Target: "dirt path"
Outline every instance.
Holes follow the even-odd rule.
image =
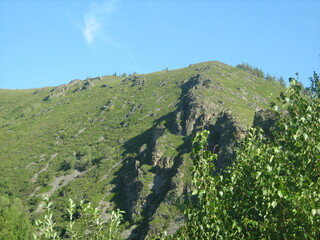
[[[54,193],[60,188],[67,185],[76,178],[84,174],[96,166],[94,166],[82,172],[80,172],[77,170],[73,170],[69,175],[65,175],[57,177],[54,177],[53,181],[49,184],[53,187],[50,191],[43,193],[41,193],[37,194],[41,187],[39,185],[30,196],[31,197],[35,195],[38,196],[50,196]],[[105,201],[105,199],[108,195],[109,193],[100,201],[99,206],[99,208],[103,207],[102,210],[103,214],[103,218],[106,219],[108,218],[108,213],[107,215],[106,211],[110,206],[110,202]],[[50,159],[44,168],[42,169],[33,176],[32,181],[35,183],[39,174],[46,170],[49,166],[50,161],[54,159],[58,154],[55,154],[50,157]],[[123,162],[124,161],[120,161],[116,163],[107,171],[108,172],[104,175],[103,175],[99,181],[102,181],[108,178],[110,173],[111,172]],[[42,211],[43,207],[43,202],[41,202],[38,206],[38,208],[34,211],[38,213]]]
[[[53,188],[49,191],[45,193],[37,194],[39,196],[43,196],[45,195],[50,196],[56,191],[60,188],[67,185],[71,181],[75,179],[77,177],[83,174],[85,172],[79,172],[78,170],[74,170],[71,174],[67,175],[65,175],[58,177],[54,177],[54,179],[50,184],[52,187]]]
[[[32,195],[41,196],[49,196],[49,197],[54,193],[60,188],[67,185],[76,178],[84,174],[94,168],[96,166],[94,166],[82,172],[80,172],[77,170],[72,171],[69,175],[65,175],[57,177],[54,177],[54,179],[50,184],[52,187],[53,188],[49,191],[44,193],[36,194],[36,192],[40,190],[40,186],[35,189],[35,193]],[[37,212],[37,213],[42,211],[43,207],[43,202],[41,202],[38,206],[38,208],[34,211]]]
[[[27,169],[32,166],[37,164],[34,162],[29,163],[26,167],[26,169]]]
[[[52,154],[48,162],[47,163],[44,168],[42,168],[39,172],[35,173],[31,179],[31,182],[35,183],[37,181],[38,175],[45,171],[46,171],[49,166],[50,162],[59,154],[57,153],[53,154]]]
[[[124,161],[120,161],[116,163],[109,169],[105,175],[103,175],[99,181],[103,181],[103,180],[107,179],[111,171],[121,164],[122,163],[125,161],[123,160]]]

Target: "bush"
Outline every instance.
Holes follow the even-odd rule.
[[[73,239],[88,239],[101,240],[105,239],[108,240],[119,239],[118,233],[120,224],[123,219],[122,214],[125,212],[118,210],[112,211],[108,220],[104,220],[100,214],[97,208],[92,207],[91,203],[85,204],[82,200],[78,206],[77,206],[72,199],[69,199],[69,205],[66,209],[68,216],[68,221],[64,228],[65,232],[62,236],[58,233],[56,225],[57,224],[54,220],[52,209],[53,204],[48,197],[44,197],[44,202],[45,206],[44,207],[46,213],[43,220],[36,220],[35,224],[37,228],[37,231],[34,235],[34,239],[62,239],[66,238]],[[81,220],[83,220],[82,225],[79,229],[75,227]]]
[[[25,240],[32,239],[32,228],[29,222],[26,210],[22,204],[21,200],[17,198],[10,199],[7,195],[2,195],[4,196],[0,196],[0,239],[20,240]]]

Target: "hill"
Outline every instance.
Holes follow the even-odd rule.
[[[31,219],[40,214],[42,209],[40,204],[43,195],[50,195],[57,206],[56,211],[60,213],[69,199],[90,201],[101,209],[105,215],[114,207],[126,211],[122,236],[129,239],[141,239],[164,230],[172,234],[184,221],[177,203],[189,193],[190,169],[192,162],[189,156],[191,149],[191,141],[197,131],[203,128],[209,129],[211,133],[209,143],[218,154],[218,171],[230,163],[234,156],[233,148],[237,140],[245,137],[247,126],[252,125],[255,112],[268,107],[269,102],[275,99],[283,89],[278,82],[266,80],[248,71],[218,62],[204,62],[181,69],[144,74],[131,74],[127,76],[105,76],[72,81],[68,84],[38,89],[18,90],[0,90],[0,194],[21,198],[29,209]],[[64,219],[62,211],[60,218]]]

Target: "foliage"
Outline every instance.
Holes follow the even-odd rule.
[[[243,64],[238,64],[236,67],[244,70],[250,72],[258,77],[263,78],[265,77],[264,73],[261,69],[254,67],[247,63],[241,63]]]
[[[281,76],[282,77],[278,78],[278,80],[280,84],[282,87],[286,87],[286,83],[283,77]]]
[[[256,67],[254,67],[247,63],[241,63],[243,64],[238,64],[236,67],[248,72],[260,78],[264,78],[266,80],[274,83],[275,82],[279,82],[281,86],[282,87],[286,87],[286,84],[282,76],[278,78],[275,77],[277,76],[272,76],[268,73],[266,74],[260,69]]]
[[[314,71],[313,78],[311,77],[310,79],[311,83],[311,87],[307,89],[311,92],[311,96],[316,98],[320,98],[320,82],[319,75],[315,72]]]
[[[10,198],[6,195],[2,195],[0,198],[0,239],[21,240],[25,240],[32,239],[32,227],[28,220],[27,212],[20,199],[14,198]]]
[[[56,240],[65,238],[74,239],[81,239],[106,240],[119,239],[118,233],[120,224],[123,219],[122,214],[125,212],[118,210],[112,211],[110,216],[108,220],[104,220],[100,214],[97,208],[92,207],[91,203],[85,204],[82,200],[78,207],[71,198],[69,200],[69,204],[67,208],[68,218],[68,222],[65,228],[66,232],[63,237],[59,233],[56,226],[57,223],[54,220],[52,208],[53,204],[47,195],[44,199],[44,208],[46,212],[43,220],[36,220],[35,222],[38,232],[34,235],[34,239],[49,239]],[[80,219],[84,219],[84,226],[76,228],[75,225],[82,220]]]
[[[194,161],[193,178],[192,182],[194,187],[193,196],[186,211],[187,224],[173,237],[168,239],[317,239],[320,235],[320,184],[319,180],[320,172],[320,98],[309,98],[301,94],[302,87],[293,80],[286,93],[280,94],[281,107],[271,104],[280,120],[275,124],[272,138],[267,138],[260,129],[251,129],[246,138],[241,144],[237,151],[237,156],[232,166],[225,170],[223,174],[212,176],[213,167],[212,163],[216,156],[206,150],[208,131],[199,132],[195,138],[193,151]],[[313,89],[312,94],[317,93]]]
[[[266,74],[265,79],[268,81],[273,81],[273,82],[277,81],[276,77],[274,76],[269,75],[271,74]]]

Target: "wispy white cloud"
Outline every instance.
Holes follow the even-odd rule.
[[[107,0],[102,2],[93,2],[84,16],[84,22],[82,30],[83,35],[88,45],[92,46],[95,40],[99,37],[103,38],[108,44],[114,44],[114,42],[110,36],[107,31],[107,25],[110,25],[110,15],[118,10],[121,0]]]
[[[91,15],[87,16],[85,16],[84,23],[83,35],[86,41],[89,45],[91,45],[101,27],[101,24],[98,22],[96,17]]]

